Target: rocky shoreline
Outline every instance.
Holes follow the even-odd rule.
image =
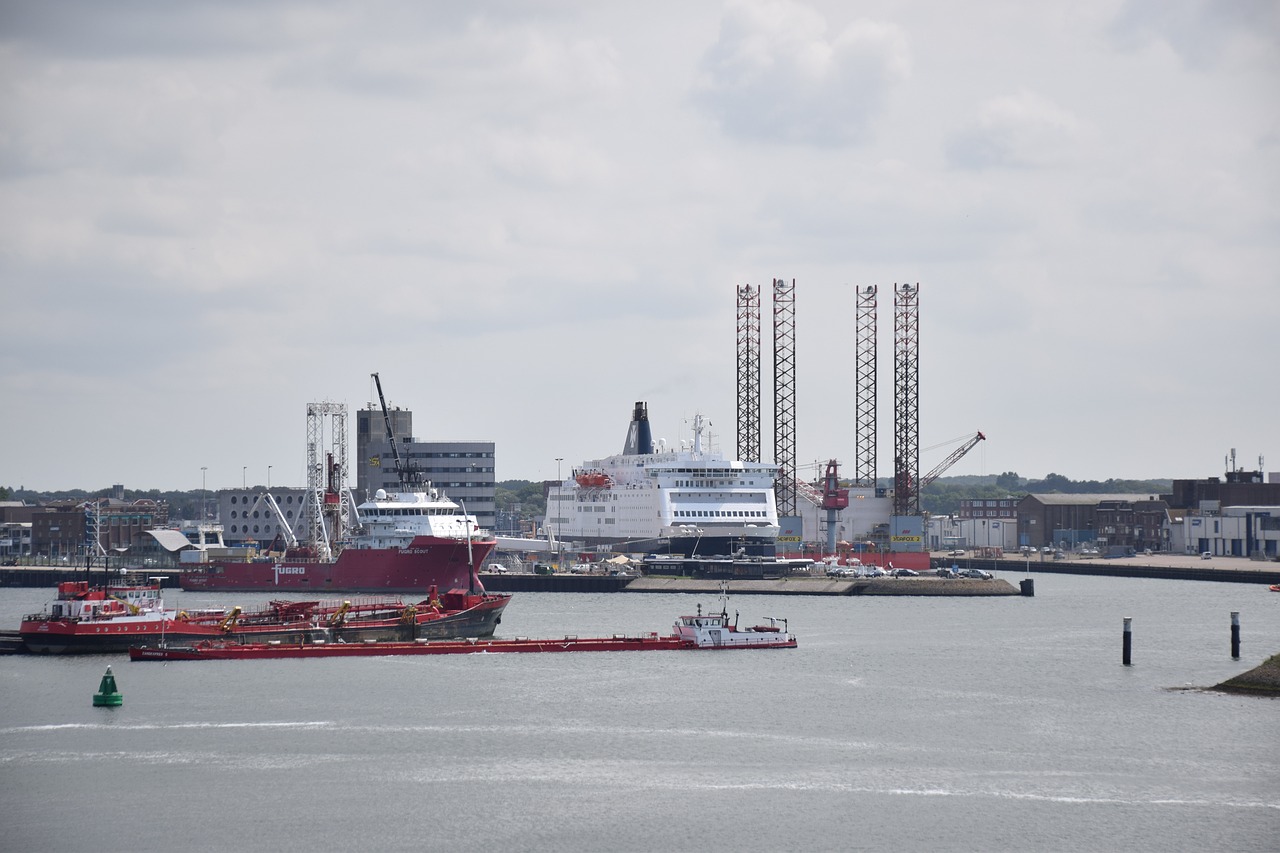
[[[1257,667],[1214,686],[1213,690],[1230,693],[1265,696],[1275,698],[1280,696],[1280,655],[1274,655]]]

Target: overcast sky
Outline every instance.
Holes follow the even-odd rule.
[[[796,279],[797,455],[803,474],[830,457],[853,469],[855,289],[879,286],[879,475],[893,474],[893,284],[920,283],[920,468],[928,470],[975,430],[989,438],[948,473],[1092,478],[1219,477],[1232,447],[1242,468],[1280,470],[1280,9],[1271,0],[1087,0],[1083,2],[503,2],[0,2],[0,6],[0,401],[0,485],[36,489],[225,487],[305,484],[307,402],[345,402],[352,412],[375,398],[369,374],[379,372],[390,404],[412,409],[418,438],[495,440],[498,479],[552,479],[558,467],[620,451],[633,402],[648,401],[655,437],[685,439],[695,411],[709,417],[718,448],[736,455],[735,290],[761,284],[765,319],[763,449],[772,456],[771,279]]]

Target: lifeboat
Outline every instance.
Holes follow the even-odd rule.
[[[609,476],[603,472],[599,471],[585,471],[577,474],[575,479],[580,486],[588,488],[603,488],[611,485],[611,480]]]

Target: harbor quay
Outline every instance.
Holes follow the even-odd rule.
[[[994,575],[991,580],[972,578],[943,578],[929,572],[916,577],[834,578],[823,576],[816,565],[810,574],[794,573],[777,578],[727,579],[708,577],[684,577],[648,572],[640,576],[525,572],[479,574],[487,590],[494,592],[550,592],[717,593],[724,582],[734,594],[839,596],[884,595],[989,596],[1026,594],[1021,582],[1030,574],[1039,573],[1280,585],[1280,563],[1222,556],[1205,559],[1192,555],[1156,554],[1131,557],[1061,560],[1013,555],[997,558],[931,556],[931,568],[981,569]],[[54,587],[60,582],[86,579],[85,568],[62,566],[0,566],[0,587]],[[144,573],[163,587],[178,587],[178,570],[148,569]],[[95,569],[90,577],[102,578],[101,569]]]

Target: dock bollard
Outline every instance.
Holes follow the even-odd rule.
[[[1240,659],[1240,623],[1238,611],[1231,611],[1231,656],[1234,661]]]
[[[1131,629],[1132,617],[1124,617],[1123,622],[1123,631],[1122,662],[1124,666],[1131,666],[1132,631]]]

